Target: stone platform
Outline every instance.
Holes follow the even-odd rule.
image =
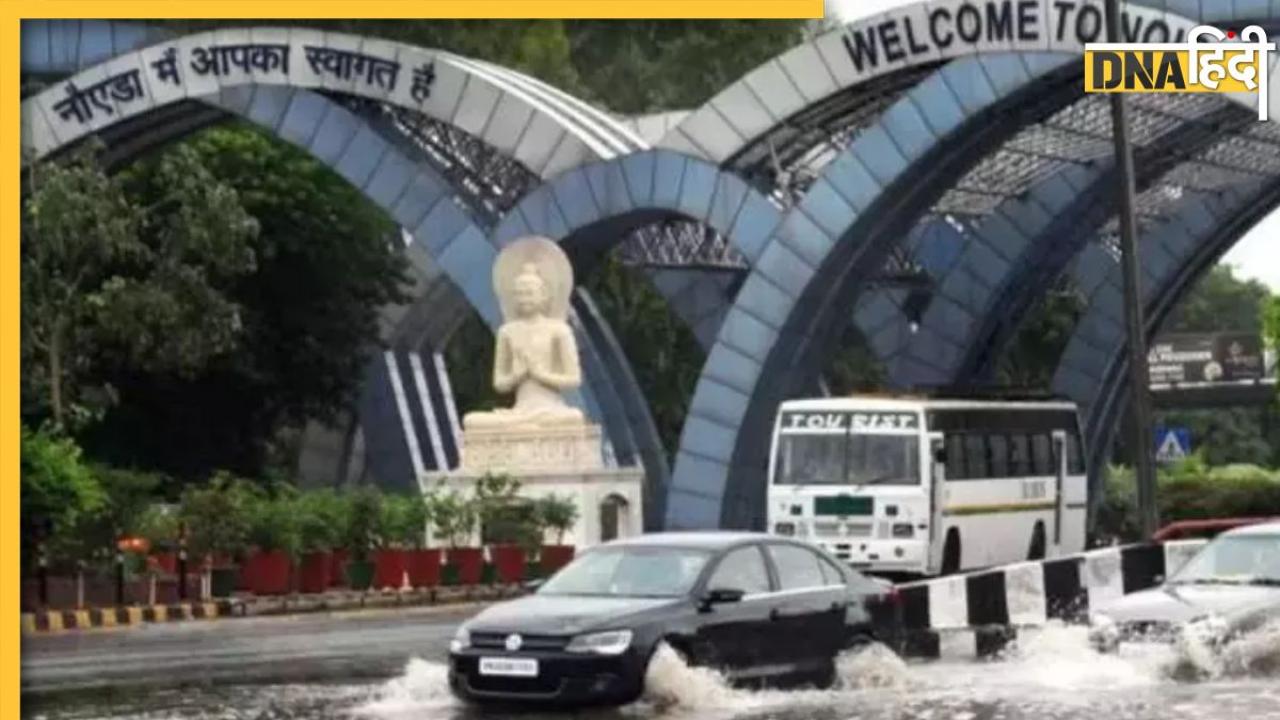
[[[487,472],[520,475],[531,472],[556,472],[597,470],[603,468],[601,430],[597,425],[586,424],[560,427],[469,429],[464,430],[461,452],[461,472],[483,474]]]

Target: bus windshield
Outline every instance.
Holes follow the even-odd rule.
[[[788,433],[781,435],[775,477],[775,484],[792,485],[814,484],[823,485],[884,485],[911,486],[920,484],[919,461],[919,440],[917,435],[895,434],[821,434]]]

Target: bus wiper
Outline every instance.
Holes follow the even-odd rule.
[[[865,486],[876,485],[893,479],[897,476],[891,475],[884,476],[878,476],[870,480],[858,484],[854,486],[854,492],[860,492]]]

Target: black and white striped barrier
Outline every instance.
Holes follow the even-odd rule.
[[[1111,547],[1044,561],[1031,561],[970,573],[898,585],[900,617],[896,619],[897,631],[889,631],[902,654],[915,657],[987,657],[998,653],[1017,636],[1018,629],[1040,627],[1053,620],[1071,623],[1085,622],[1091,608],[1128,593],[1153,587],[1183,564],[1204,544],[1204,540],[1184,540],[1155,545],[1136,545]]]

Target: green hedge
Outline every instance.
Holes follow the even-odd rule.
[[[1179,464],[1161,469],[1158,475],[1157,499],[1161,525],[1181,520],[1280,515],[1280,471],[1249,465],[1206,466],[1200,457],[1194,456]],[[1127,467],[1112,467],[1099,513],[1098,534],[1104,538],[1118,538],[1126,541],[1140,539],[1136,510],[1136,489],[1132,470]]]

